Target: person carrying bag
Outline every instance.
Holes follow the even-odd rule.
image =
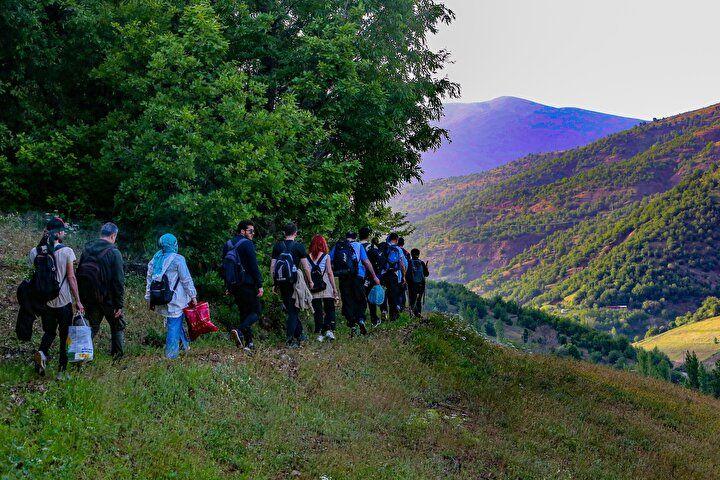
[[[145,298],[149,308],[164,317],[167,330],[165,352],[167,358],[174,359],[179,355],[180,345],[184,351],[189,350],[189,340],[185,331],[183,323],[184,318],[183,309],[189,305],[193,306],[197,304],[197,293],[185,259],[182,255],[178,254],[178,243],[176,237],[171,234],[164,234],[158,241],[160,249],[148,264]]]

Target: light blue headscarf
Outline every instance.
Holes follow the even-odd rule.
[[[168,233],[163,235],[159,238],[158,243],[161,249],[153,256],[153,274],[158,277],[162,272],[165,261],[169,256],[178,252],[178,243],[176,237],[173,235]]]

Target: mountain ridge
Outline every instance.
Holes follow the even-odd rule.
[[[642,122],[643,120],[607,114],[575,107],[552,107],[533,101],[511,96],[503,96],[485,102],[457,103],[445,104],[444,116],[437,124],[449,131],[450,141],[444,141],[438,150],[425,153],[423,158],[424,180],[475,173],[490,169],[529,154],[564,150],[583,145],[609,134],[629,128]]]

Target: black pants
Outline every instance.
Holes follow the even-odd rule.
[[[388,306],[389,318],[391,320],[397,320],[402,307],[401,305],[403,292],[403,288],[399,282],[396,272],[387,272],[382,279],[382,283],[386,289],[386,297]]]
[[[42,310],[41,315],[43,334],[40,344],[39,349],[47,358],[50,349],[55,338],[59,333],[60,341],[59,348],[60,352],[59,357],[59,371],[65,371],[68,362],[67,351],[67,340],[69,328],[73,315],[72,304],[57,308],[47,307]]]
[[[319,334],[328,331],[335,331],[335,298],[313,298],[312,303],[314,318],[314,333]]]
[[[365,312],[367,308],[367,300],[364,285],[364,278],[356,276],[340,278],[339,285],[342,304],[342,314],[346,319],[348,327],[352,328],[359,322],[365,320]]]
[[[408,283],[409,303],[410,308],[413,314],[417,316],[421,315],[422,307],[422,303],[425,290],[425,283],[418,284],[414,284]]]
[[[289,342],[292,339],[299,339],[302,337],[303,329],[299,316],[299,310],[292,296],[294,292],[294,285],[281,285],[279,288],[280,295],[286,311],[286,337]]]
[[[247,343],[253,342],[252,325],[258,322],[261,312],[261,307],[260,300],[257,295],[258,289],[252,285],[243,285],[236,288],[233,292],[234,299],[239,311],[239,321],[231,327],[238,329],[242,334]]]
[[[85,306],[85,315],[89,322],[92,330],[92,338],[94,339],[98,332],[103,319],[107,320],[111,330],[111,347],[110,354],[115,358],[119,358],[123,356],[124,352],[124,343],[125,337],[124,332],[126,325],[124,316],[115,318],[115,309],[108,305],[96,305],[90,304]]]

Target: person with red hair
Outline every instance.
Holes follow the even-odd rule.
[[[317,341],[334,340],[335,318],[335,303],[338,298],[332,267],[328,254],[329,250],[326,239],[321,235],[314,235],[311,241],[309,249],[309,261],[311,268],[311,275],[314,286],[311,290],[313,297],[312,303],[314,314],[314,332],[317,336]]]

